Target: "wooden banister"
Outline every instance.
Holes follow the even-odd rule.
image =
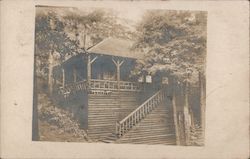
[[[90,88],[93,89],[99,89],[112,90],[116,90],[118,89],[128,91],[138,91],[139,89],[138,85],[136,84],[138,83],[133,82],[123,81],[119,81],[119,85],[118,86],[118,81],[104,80],[95,79],[91,79],[90,82]]]
[[[66,95],[65,97],[66,97],[73,92],[85,90],[87,90],[88,85],[87,84],[86,80],[84,80],[82,81],[76,82],[68,84],[67,84],[63,87],[59,87],[57,92],[59,95],[63,95],[67,94]]]
[[[119,122],[116,125],[116,133],[120,138],[125,133],[128,131],[135,125],[143,118],[151,112],[165,97],[165,92],[162,90],[160,90],[147,100],[143,103],[137,108],[127,116]]]

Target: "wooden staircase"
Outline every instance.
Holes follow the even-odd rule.
[[[108,143],[124,143],[145,144],[160,144],[175,145],[176,143],[175,129],[173,116],[172,105],[171,100],[166,98],[166,94],[165,94],[164,90],[160,90],[132,112],[126,117],[118,123],[117,122],[116,132],[110,135],[101,141]]]
[[[101,140],[115,132],[115,126],[116,121],[120,120],[126,116],[131,112],[138,107],[139,103],[138,104],[137,97],[138,93],[137,92],[125,91],[112,91],[111,93],[105,94],[89,94],[88,97],[88,134],[91,139],[96,140]]]
[[[123,136],[116,141],[116,143],[124,143],[145,144],[159,144],[174,145],[176,144],[176,140],[174,122],[172,113],[171,104],[169,99],[165,99],[149,114],[139,123]]]

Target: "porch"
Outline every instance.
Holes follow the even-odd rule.
[[[111,91],[140,91],[140,84],[135,82],[123,81],[116,81],[106,80],[94,79],[90,79],[89,82],[86,80],[84,80],[68,84],[65,85],[57,88],[54,93],[57,95],[59,95],[66,99],[67,98],[72,95],[80,91],[85,91],[91,94],[109,94],[113,92]]]

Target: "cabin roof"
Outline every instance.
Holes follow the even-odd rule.
[[[88,50],[89,53],[92,54],[99,54],[111,56],[121,57],[135,59],[139,59],[143,57],[143,53],[141,52],[132,51],[133,41],[129,40],[114,38],[107,38],[93,47]],[[62,62],[62,65],[65,65],[73,63],[78,59],[85,55],[86,54],[82,53],[70,57],[66,59],[66,60]]]
[[[93,53],[117,56],[124,57],[134,58],[136,59],[140,58],[141,53],[133,51],[132,49],[133,43],[133,41],[129,40],[114,38],[108,38],[104,40],[90,49],[89,48],[88,52]]]

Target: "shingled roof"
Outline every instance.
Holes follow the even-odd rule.
[[[88,52],[93,53],[109,55],[125,57],[133,58],[138,59],[142,54],[143,53],[136,52],[132,50],[133,42],[130,40],[121,39],[115,38],[107,38],[95,46],[88,50]]]

